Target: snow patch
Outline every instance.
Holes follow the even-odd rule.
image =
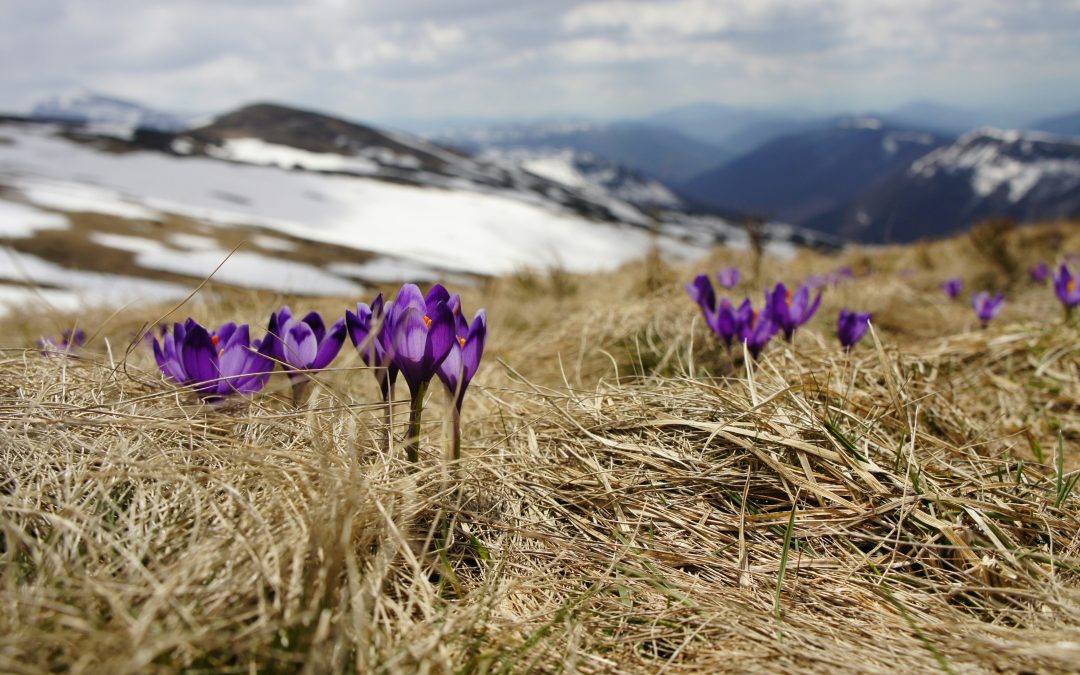
[[[185,233],[174,233],[169,236],[169,241],[175,245],[186,250],[219,250],[220,246],[215,238]]]
[[[184,297],[192,290],[184,285],[125,276],[70,269],[31,255],[8,250],[0,251],[0,280],[27,284],[31,287],[8,287],[0,297],[0,302],[9,305],[22,304],[28,301],[40,305],[40,297],[33,286],[55,287],[42,289],[46,300],[52,297],[58,300],[57,309],[71,310],[80,307],[99,305],[120,305],[135,302],[157,302]]]
[[[133,199],[124,197],[117,191],[92,185],[35,178],[17,178],[10,183],[22,193],[26,199],[38,205],[53,209],[70,212],[89,212],[115,216],[126,219],[160,221],[161,217],[158,212],[136,203]],[[0,179],[2,177],[4,165],[0,163]]]
[[[32,237],[35,232],[45,229],[62,229],[68,227],[69,223],[66,217],[58,214],[46,212],[24,204],[0,199],[0,238],[17,238]]]
[[[283,252],[296,251],[296,245],[290,241],[265,235],[254,235],[248,239],[253,244],[265,250]]]
[[[91,241],[105,247],[140,254],[158,254],[170,251],[157,241],[140,237],[107,233],[96,232],[89,235]]]
[[[380,257],[363,263],[332,263],[326,267],[330,271],[340,275],[378,283],[413,282],[425,282],[442,280],[446,275],[438,269],[406,260],[386,257]]]
[[[275,166],[286,169],[300,168],[312,171],[345,172],[361,174],[372,174],[378,172],[380,164],[367,158],[350,156],[334,153],[318,153],[283,145],[269,143],[257,138],[235,138],[226,140],[221,146],[207,146],[207,153],[214,157],[239,162],[267,166]]]

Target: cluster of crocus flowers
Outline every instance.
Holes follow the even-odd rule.
[[[36,343],[38,350],[45,356],[60,356],[71,355],[78,351],[84,346],[86,338],[84,329],[66,329],[59,337],[49,336],[44,336],[38,339]]]
[[[410,390],[410,416],[405,448],[410,459],[416,460],[423,405],[428,386],[436,376],[443,382],[453,402],[454,435],[452,455],[454,459],[460,458],[460,413],[466,390],[478,370],[486,340],[486,312],[478,311],[471,325],[464,319],[459,295],[450,293],[438,283],[425,296],[414,284],[405,284],[393,302],[385,303],[381,293],[370,305],[359,303],[356,312],[346,312],[346,326],[351,340],[365,363],[373,368],[385,402],[392,402],[394,385],[400,373]]]
[[[854,312],[844,308],[839,313],[837,328],[838,339],[845,351],[850,351],[864,336],[869,330],[872,314],[867,312]]]
[[[182,323],[175,323],[171,332],[163,327],[161,331],[161,342],[151,335],[154,356],[158,366],[166,377],[179,385],[191,388],[204,400],[216,401],[233,394],[248,395],[257,392],[265,385],[274,366],[269,354],[273,340],[251,340],[249,326],[226,323],[212,332],[191,318]]]
[[[972,305],[980,322],[984,328],[998,315],[1004,303],[1004,297],[1002,293],[997,293],[994,297],[985,291],[980,291],[972,296]]]
[[[311,312],[298,320],[287,306],[271,314],[265,338],[251,341],[248,325],[226,324],[212,332],[191,319],[161,331],[161,340],[151,337],[156,362],[167,379],[194,390],[205,401],[217,401],[231,394],[251,395],[264,387],[276,365],[280,365],[292,382],[294,399],[299,404],[314,373],[330,366],[348,335],[364,363],[373,370],[389,412],[392,407],[394,384],[399,374],[405,379],[411,394],[411,413],[405,448],[410,459],[417,460],[421,414],[427,386],[436,376],[443,382],[454,405],[454,458],[460,454],[460,413],[466,390],[478,369],[486,340],[486,313],[479,310],[470,325],[462,315],[460,297],[437,284],[425,296],[415,284],[403,285],[394,301],[385,304],[381,294],[369,305],[362,303],[328,327],[319,313]]]
[[[957,298],[963,290],[964,284],[963,280],[959,278],[950,278],[941,283],[940,287],[945,295],[951,299]]]
[[[745,345],[752,357],[756,359],[771,339],[780,329],[779,324],[775,321],[770,307],[771,296],[767,291],[764,309],[759,312],[754,309],[750,300],[746,298],[737,308],[729,298],[718,299],[711,283],[707,275],[702,274],[697,276],[686,288],[691,297],[700,306],[707,325],[729,350],[735,341]]]

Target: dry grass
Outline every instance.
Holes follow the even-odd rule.
[[[466,401],[465,460],[447,466],[440,393],[433,396],[420,466],[408,465],[400,448],[384,451],[373,378],[352,359],[340,360],[302,411],[288,405],[285,384],[251,402],[224,409],[200,407],[160,382],[145,351],[136,348],[124,362],[124,342],[148,315],[88,316],[87,327],[101,330],[82,359],[45,359],[22,349],[6,349],[0,362],[0,670],[16,672],[327,671],[392,672],[1067,672],[1080,663],[1080,501],[1063,487],[1080,461],[1080,331],[1064,324],[1047,288],[1016,287],[1000,324],[977,331],[968,308],[939,299],[936,282],[954,274],[995,281],[995,269],[960,238],[940,245],[766,264],[762,275],[790,281],[841,264],[872,265],[876,274],[829,293],[821,318],[791,346],[773,346],[755,371],[712,347],[678,283],[694,272],[648,261],[606,276],[499,279],[467,296],[467,307],[488,306],[493,342],[476,388]],[[878,338],[846,357],[835,347],[827,325],[843,303],[877,312]],[[1077,249],[1076,230],[1061,226],[1011,233],[1014,254],[1025,265],[1058,232],[1057,251]],[[235,315],[259,323],[278,299],[239,294],[197,308],[209,321]],[[27,335],[56,328],[39,316],[15,321]],[[342,301],[298,305],[338,311]]]

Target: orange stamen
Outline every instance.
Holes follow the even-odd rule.
[[[462,337],[457,338],[461,347],[464,348],[464,347],[466,343],[466,338]]]
[[[219,342],[219,336],[217,335],[212,335],[211,337],[212,343],[214,347],[217,347]]]
[[[1068,292],[1071,293],[1075,292],[1077,287],[1076,279],[1074,278],[1069,280],[1066,286]]]
[[[793,291],[790,289],[788,289],[786,295],[786,299],[785,297],[786,304],[790,305],[793,294]]]
[[[423,316],[423,319],[427,328],[431,328],[432,320],[427,315]]]

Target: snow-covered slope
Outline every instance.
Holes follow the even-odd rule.
[[[555,204],[480,191],[426,188],[347,176],[282,170],[276,167],[242,165],[205,157],[179,157],[144,151],[110,153],[62,138],[51,127],[0,128],[12,142],[0,146],[0,180],[31,200],[56,209],[63,206],[64,193],[82,198],[74,207],[81,210],[87,193],[96,190],[99,202],[126,205],[228,225],[252,225],[281,231],[291,235],[365,250],[397,255],[447,268],[482,274],[506,272],[521,266],[560,263],[575,270],[610,268],[643,253],[649,241],[648,231],[625,224],[592,222]]]
[[[841,232],[870,241],[912,241],[921,237],[942,235],[961,230],[980,219],[1003,216],[1022,221],[1037,221],[1080,216],[1080,140],[1029,132],[1006,131],[984,128],[965,135],[952,144],[936,149],[913,162],[907,171],[865,193],[841,211],[828,214],[821,220],[837,224]]]
[[[315,295],[358,295],[364,284],[466,278],[555,265],[581,272],[611,269],[658,246],[667,254],[686,259],[704,254],[714,244],[746,245],[741,229],[715,215],[688,212],[668,189],[614,165],[574,155],[475,157],[419,139],[313,113],[264,104],[244,108],[203,127],[176,133],[140,132],[127,139],[96,135],[88,128],[0,119],[0,242],[10,246],[16,257],[0,258],[0,280],[6,281],[3,297],[28,293],[10,284],[40,285],[51,293],[75,292],[80,274],[95,274],[96,286],[137,289],[136,277],[153,279],[153,300],[172,290],[180,294],[213,273],[215,284]],[[786,255],[800,235],[778,228],[771,251]],[[58,281],[57,262],[75,267],[70,288]],[[47,278],[38,279],[22,270],[49,270]]]
[[[227,232],[247,231],[257,250],[236,252],[214,276],[221,283],[294,293],[358,295],[363,282],[421,280],[465,274],[499,274],[520,268],[559,265],[575,271],[608,269],[646,253],[654,238],[641,224],[613,219],[595,221],[543,194],[474,184],[461,177],[455,189],[445,180],[435,187],[336,173],[288,170],[275,166],[140,150],[112,152],[93,143],[72,141],[53,125],[8,123],[0,125],[0,236],[19,252],[0,256],[0,279],[5,283],[0,304],[42,297],[18,284],[44,287],[58,306],[68,307],[77,301],[127,301],[139,285],[133,277],[141,268],[149,276],[190,278],[189,284],[149,282],[145,298],[157,301],[170,291],[179,297],[230,255],[228,245],[191,246],[191,240],[168,240],[171,213]],[[67,228],[64,212],[104,214],[137,236],[76,233],[94,250],[126,251],[134,268],[123,276],[72,270],[69,283],[61,283],[60,266],[35,254],[68,256],[66,237],[37,245],[42,231]],[[289,240],[333,247],[338,253],[321,264],[291,259]],[[665,250],[685,257],[705,250],[687,242],[686,232],[704,236],[707,229],[682,228],[683,237],[661,236]],[[284,234],[283,245],[265,245],[267,230]],[[126,289],[122,296],[104,289]],[[78,288],[92,289],[87,297]]]
[[[995,197],[1016,204],[1030,198],[1033,190],[1038,189],[1043,199],[1067,195],[1080,187],[1080,140],[1063,138],[1031,132],[1002,131],[995,129],[981,129],[962,138],[956,143],[931,153],[912,164],[910,174],[915,178],[932,179],[940,173],[968,178],[972,193],[982,199]]]

